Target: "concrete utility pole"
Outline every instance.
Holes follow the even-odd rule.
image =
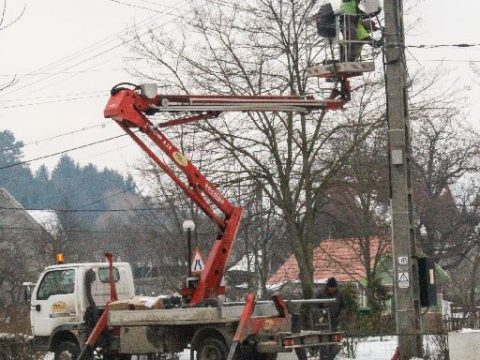
[[[406,80],[406,67],[404,41],[403,12],[403,0],[384,0],[385,28],[386,80],[387,113],[389,132],[390,175],[391,195],[392,227],[392,238],[394,258],[394,284],[396,327],[399,338],[400,359],[404,360],[422,356],[422,338],[420,334],[420,311],[418,273],[418,266],[416,255],[412,194],[411,153]]]

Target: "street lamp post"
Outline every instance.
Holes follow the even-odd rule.
[[[188,253],[187,255],[188,273],[189,278],[192,274],[191,268],[192,254],[192,246],[191,235],[195,228],[195,223],[191,220],[185,220],[183,223],[183,231],[187,233],[187,245]]]

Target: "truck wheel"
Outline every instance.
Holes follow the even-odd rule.
[[[257,360],[276,360],[277,358],[277,354],[268,353],[256,353],[255,358]]]
[[[131,355],[125,354],[117,355],[103,355],[103,360],[131,360]]]
[[[226,344],[222,341],[218,339],[214,338],[206,338],[199,346],[197,352],[197,360],[226,360],[228,354],[228,350]]]
[[[75,343],[70,341],[62,341],[57,347],[54,352],[54,360],[76,360],[80,352],[79,346]]]
[[[248,345],[240,348],[240,350],[236,355],[235,360],[276,360],[277,358],[277,354],[275,353],[260,353],[256,351],[255,345]]]

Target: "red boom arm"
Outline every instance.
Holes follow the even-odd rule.
[[[137,91],[123,88],[114,89],[104,111],[104,117],[114,119],[122,128],[160,167],[220,228],[220,233],[211,250],[203,271],[194,289],[184,289],[184,295],[190,298],[189,305],[194,306],[207,299],[224,293],[224,289],[221,284],[227,262],[240,222],[243,209],[232,205],[216,188],[179,150],[158,128],[181,124],[215,117],[224,111],[271,111],[298,112],[307,113],[313,110],[326,109],[337,109],[342,107],[344,103],[336,100],[317,100],[312,97],[284,96],[226,96],[158,95],[151,98],[144,96]],[[136,133],[130,128],[136,128],[148,136],[175,164],[187,177],[188,183],[181,180],[166,163],[162,161]],[[195,113],[193,116],[168,121],[155,127],[145,116],[158,112],[174,112]],[[223,218],[219,217],[206,200],[204,195],[224,214]]]

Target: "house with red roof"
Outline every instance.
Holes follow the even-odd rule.
[[[352,238],[338,239],[331,239],[322,241],[313,251],[314,279],[315,284],[324,284],[329,277],[335,277],[339,283],[352,283],[358,287],[360,293],[362,292],[359,285],[365,281],[367,268],[375,268],[381,266],[380,272],[384,275],[388,272],[387,265],[390,261],[384,261],[391,253],[391,244],[389,239],[375,236],[365,239]],[[281,289],[286,285],[300,282],[299,275],[299,266],[293,253],[270,277],[267,282],[267,287],[273,291]],[[383,284],[386,286],[391,286],[391,280],[387,276]]]

